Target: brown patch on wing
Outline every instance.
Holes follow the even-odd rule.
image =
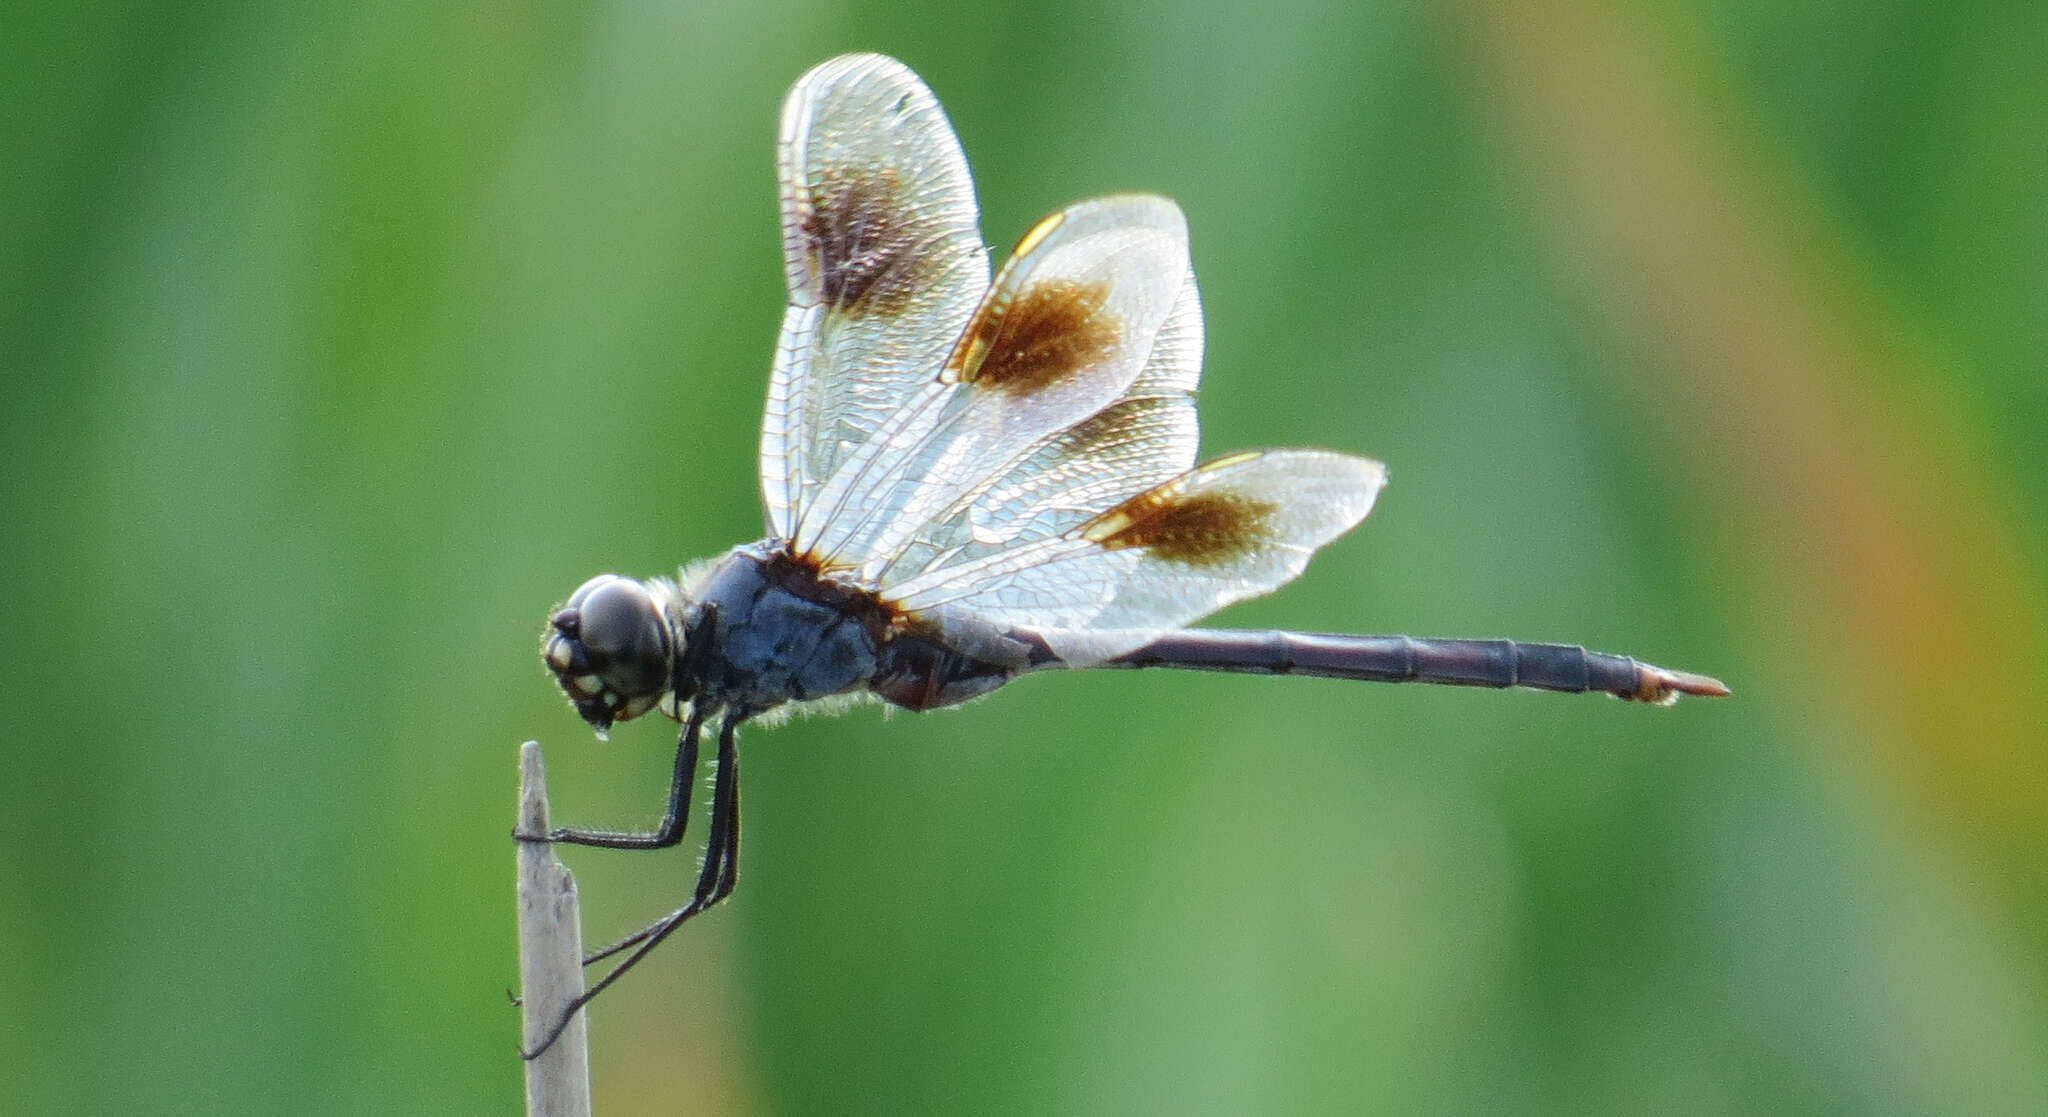
[[[813,206],[800,227],[819,266],[825,304],[855,317],[898,314],[917,292],[918,270],[914,265],[918,247],[927,237],[904,195],[902,175],[896,167],[857,168],[834,166],[822,168],[811,190]]]
[[[1122,342],[1122,321],[1107,305],[1109,286],[1106,281],[1087,282],[1056,277],[1029,284],[1006,303],[985,303],[967,329],[962,348],[952,364],[965,379],[983,388],[1022,396],[1044,391],[1102,361]]]
[[[1269,536],[1268,527],[1279,506],[1220,488],[1186,495],[1177,491],[1178,481],[1140,494],[1102,514],[1083,528],[1083,536],[1111,550],[1135,547],[1146,547],[1154,557],[1191,566],[1222,566],[1257,551]]]

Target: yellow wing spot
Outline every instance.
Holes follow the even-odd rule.
[[[1039,246],[1043,241],[1065,221],[1066,216],[1063,210],[1043,218],[1023,235],[1014,248],[1012,254],[1013,259],[1026,256]]]

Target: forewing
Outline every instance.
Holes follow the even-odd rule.
[[[1241,599],[1269,592],[1298,575],[1315,550],[1352,527],[1369,512],[1386,475],[1380,463],[1345,455],[1303,449],[1235,454],[1204,465],[1117,505],[1058,537],[1006,549],[972,562],[939,569],[895,587],[890,598],[900,607],[943,632],[1007,630],[1035,633],[1058,657],[1077,667],[1123,654]]]
[[[1185,222],[1175,204],[1162,197],[1132,195],[1080,202],[1043,221],[1024,237],[933,382],[918,390],[871,439],[848,454],[797,525],[796,548],[830,567],[851,570],[863,584],[880,585],[882,574],[939,523],[1012,472],[1043,443],[1103,410],[1128,392],[1146,366],[1155,342],[1182,297],[1188,274]]]
[[[918,77],[902,64],[881,55],[859,54],[830,59],[801,78],[783,103],[778,149],[782,227],[789,296],[764,419],[759,468],[771,534],[788,539],[823,483],[934,377],[988,288],[989,268],[967,162],[938,102]]]

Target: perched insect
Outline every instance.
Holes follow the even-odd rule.
[[[1570,646],[1182,628],[1229,603],[1273,590],[1299,574],[1314,551],[1363,519],[1386,478],[1383,465],[1360,457],[1309,450],[1244,451],[1195,465],[1202,323],[1181,211],[1165,197],[1125,194],[1075,203],[1033,226],[992,281],[966,160],[934,96],[909,69],[884,56],[836,57],[803,76],[784,102],[778,140],[782,228],[789,295],[768,396],[759,463],[769,534],[676,581],[601,575],[586,582],[550,617],[543,655],[580,715],[598,731],[656,709],[683,724],[665,812],[652,833],[554,829],[546,840],[633,850],[673,846],[682,839],[703,727],[719,718],[710,830],[701,874],[689,902],[587,961],[633,952],[585,994],[552,1032],[686,920],[728,895],[736,879],[739,831],[736,730],[746,720],[789,703],[862,693],[917,711],[964,702],[1034,670],[1149,666],[1607,693],[1650,703],[1728,692],[1719,681]]]

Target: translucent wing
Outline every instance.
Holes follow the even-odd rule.
[[[1188,272],[1173,309],[1155,337],[1143,369],[1122,397],[1084,421],[1043,439],[1002,475],[957,500],[952,508],[935,519],[879,575],[885,586],[946,566],[974,560],[1000,549],[1059,535],[1123,500],[1185,472],[1194,465],[1199,436],[1195,399],[1202,357],[1202,317],[1193,272]]]
[[[964,647],[1002,630],[1032,631],[1062,660],[1077,667],[1126,653],[1237,600],[1266,593],[1299,575],[1314,551],[1364,518],[1386,479],[1382,464],[1326,451],[1280,450],[1227,455],[1128,499],[1061,535],[996,551],[974,561],[945,566],[891,588],[893,602]]]
[[[1004,544],[1058,535],[1111,505],[1193,468],[1199,437],[1195,400],[1202,358],[1202,318],[1193,271],[1186,275],[1174,308],[1156,336],[1140,374],[1121,398],[1081,423],[1042,441],[1019,465],[979,495],[966,511],[972,541],[980,545]]]
[[[989,272],[969,170],[956,138],[934,96],[909,68],[884,56],[862,53],[828,60],[802,77],[783,103],[778,149],[783,239],[789,294],[763,425],[759,468],[770,531],[776,538],[791,538],[807,507],[828,478],[934,377],[988,288]]]
[[[1154,345],[1189,285],[1185,222],[1175,204],[1163,198],[1132,195],[1080,202],[1043,221],[1025,236],[933,380],[917,390],[873,436],[848,452],[796,524],[796,550],[869,586],[965,506],[1013,473],[1044,443],[1120,401],[1147,367]]]
[[[1180,211],[1169,199],[1124,195],[1074,204],[1031,229],[991,287],[965,161],[938,105],[915,75],[886,57],[859,54],[827,62],[801,80],[784,107],[781,142],[785,250],[791,296],[764,424],[761,472],[772,532],[835,576],[876,590],[962,648],[1013,631],[1033,632],[1068,663],[1083,664],[1122,654],[1235,600],[1269,591],[1298,574],[1315,549],[1361,520],[1384,481],[1384,468],[1363,459],[1305,451],[1239,454],[1191,469],[1197,438],[1194,397],[1201,357],[1201,318]]]

